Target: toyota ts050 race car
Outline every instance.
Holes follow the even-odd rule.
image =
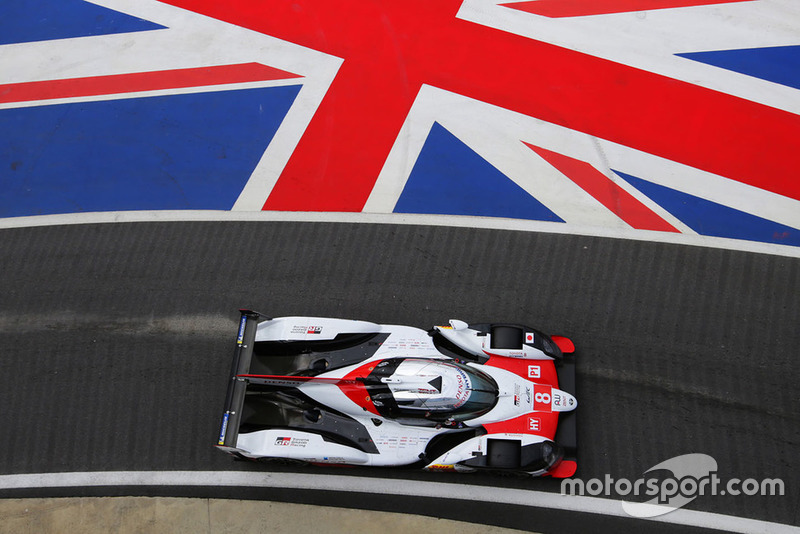
[[[484,470],[567,477],[576,471],[575,369],[573,344],[568,338],[546,335],[530,327],[512,324],[469,324],[456,320],[428,331],[407,326],[381,325],[363,321],[307,317],[266,318],[251,310],[242,310],[220,433],[217,447],[239,458],[290,459],[309,463],[384,466],[415,466],[430,470],[475,471]]]

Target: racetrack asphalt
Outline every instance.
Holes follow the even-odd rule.
[[[0,443],[0,474],[124,470],[253,470],[300,471],[559,491],[558,481],[376,469],[273,467],[232,461],[214,449],[240,306],[272,315],[319,315],[428,327],[448,320],[521,322],[573,338],[578,349],[579,478],[637,479],[649,468],[672,457],[699,451],[717,460],[720,479],[781,478],[787,487],[784,497],[706,496],[696,498],[687,508],[795,525],[800,524],[798,370],[795,361],[800,340],[800,259],[718,249],[603,238],[509,231],[423,226],[254,222],[176,222],[57,226],[0,230],[0,401],[8,414]],[[535,525],[515,507],[488,504],[476,506],[445,500],[434,504],[372,495],[358,497],[360,507],[391,511],[407,511],[516,528],[553,531],[596,525],[611,531],[620,525],[586,514],[538,513]],[[249,498],[346,505],[349,498],[309,492],[206,488],[137,488],[135,494]],[[131,490],[105,487],[86,490],[1,491],[0,496],[123,495]]]

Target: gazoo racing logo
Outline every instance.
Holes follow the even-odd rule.
[[[785,495],[784,481],[780,479],[764,479],[760,481],[751,478],[743,480],[733,478],[724,483],[717,475],[717,462],[712,456],[699,453],[692,453],[671,458],[652,467],[643,473],[643,477],[633,481],[623,478],[616,480],[606,473],[604,479],[594,478],[585,482],[579,479],[563,479],[560,492],[564,495],[601,495],[609,496],[613,493],[623,497],[639,497],[643,495],[653,498],[645,502],[622,501],[622,508],[629,515],[641,518],[648,518],[662,515],[682,507],[691,502],[698,496],[711,495]],[[666,478],[644,477],[656,471],[666,471],[672,474]]]

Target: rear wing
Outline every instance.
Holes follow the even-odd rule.
[[[262,317],[258,312],[242,309],[241,313],[236,341],[221,424],[217,447],[230,451],[236,447],[238,436],[242,410],[244,403],[247,381],[238,376],[249,373],[252,358],[257,327]]]

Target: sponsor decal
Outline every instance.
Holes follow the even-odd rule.
[[[573,398],[570,397],[568,401],[566,394],[565,396],[559,392],[554,392],[553,397],[552,406],[557,407],[563,407],[572,406],[575,402]]]
[[[537,417],[529,416],[528,419],[528,430],[533,431],[539,431],[541,428],[541,418]]]
[[[278,437],[275,442],[275,445],[280,446],[289,446],[293,438],[289,437]]]
[[[519,406],[520,402],[520,386],[519,384],[515,384],[514,389],[514,404],[515,406]]]
[[[229,419],[229,412],[226,412],[223,416],[223,420],[219,438],[218,444],[223,446],[225,437]]]
[[[290,334],[320,334],[323,328],[322,326],[313,326],[299,325],[295,325],[290,329]]]
[[[532,344],[534,341],[534,334],[532,333],[526,333],[525,339],[525,343],[528,344]]]
[[[237,338],[237,344],[242,346],[243,342],[245,329],[247,318],[245,315],[241,315],[240,323]]]
[[[469,398],[471,387],[471,382],[465,372],[460,369],[457,369],[456,379],[457,381],[456,402],[453,408],[457,408],[463,405]]]
[[[530,387],[526,387],[525,392],[526,400],[526,404],[529,405],[531,404],[531,389]]]
[[[425,469],[432,470],[453,470],[456,468],[452,465],[434,464],[435,465],[430,465]]]

